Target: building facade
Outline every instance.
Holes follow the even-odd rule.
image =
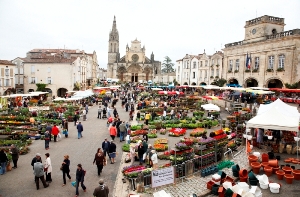
[[[46,89],[50,94],[50,96],[56,96],[63,97],[67,91],[76,90],[85,90],[90,88],[97,83],[97,70],[98,66],[96,53],[88,54],[83,51],[78,50],[62,49],[33,49],[27,53],[26,58],[22,58],[23,62],[24,74],[24,93],[35,91],[38,83],[47,84]]]
[[[5,60],[0,60],[0,95],[8,95],[12,93],[15,93],[15,72],[14,74],[15,68],[15,63],[14,65],[11,61]]]
[[[138,82],[142,80],[147,81],[151,80],[156,81],[160,79],[161,69],[161,62],[154,60],[154,56],[153,51],[149,59],[146,55],[146,51],[145,46],[141,47],[141,42],[136,39],[131,42],[131,46],[126,45],[126,54],[120,58],[119,47],[119,33],[116,26],[116,18],[114,17],[112,29],[109,35],[108,57],[107,72],[107,78],[117,78],[121,81],[128,82]]]
[[[216,80],[223,77],[222,75],[223,61],[223,52],[217,51],[212,55],[206,55],[205,50],[203,54],[193,55],[186,54],[185,57],[176,61],[176,81],[181,85],[207,85],[212,84]]]
[[[15,85],[16,93],[19,94],[23,94],[24,92],[24,73],[23,60],[24,62],[23,58],[18,57],[13,60],[12,61],[13,64],[15,64]]]
[[[98,68],[97,77],[98,79],[103,81],[107,79],[107,70],[103,68]]]
[[[266,15],[247,21],[246,20],[244,40],[242,41],[226,44],[224,50],[224,72],[223,74],[230,84],[238,84],[247,87],[258,87],[280,88],[284,87],[286,83],[290,84],[299,83],[300,79],[300,52],[300,29],[296,29],[285,31],[284,28],[285,25],[284,18],[275,17]]]

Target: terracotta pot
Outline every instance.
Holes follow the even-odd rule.
[[[239,177],[241,183],[242,182],[247,182],[247,179],[249,178]]]
[[[262,156],[262,162],[268,162],[269,160],[269,155],[267,153],[263,153]]]
[[[276,174],[276,170],[277,171],[281,168],[277,167],[273,167],[273,174]]]
[[[263,168],[267,166],[269,166],[269,162],[262,162],[261,165]]]
[[[292,163],[294,164],[298,164],[300,162],[296,160],[293,160]]]
[[[285,159],[284,162],[289,163],[293,162],[289,159]]]
[[[259,174],[260,168],[261,168],[261,164],[258,162],[253,162],[249,165],[251,165],[253,172],[253,173],[258,174]]]
[[[284,176],[286,180],[287,184],[292,184],[294,179],[294,176],[290,174],[285,174]]]
[[[264,169],[265,174],[269,177],[271,176],[273,172],[273,168],[269,166],[265,166]]]
[[[281,169],[286,173],[284,174],[291,174],[292,170],[292,168],[286,166]]]
[[[283,178],[285,174],[285,172],[281,170],[277,170],[276,173],[278,180],[283,180]]]
[[[278,160],[274,159],[270,160],[269,161],[269,166],[274,167],[278,167]]]
[[[248,158],[249,164],[253,163],[251,162],[256,162],[258,159],[258,157],[254,155],[249,155]]]
[[[209,181],[208,183],[207,181],[207,189],[211,190],[213,185],[214,185],[214,182],[213,181]]]
[[[300,170],[293,170],[294,179],[296,180],[300,180]]]
[[[239,171],[239,177],[249,178],[248,177],[248,173],[246,169],[243,169]]]

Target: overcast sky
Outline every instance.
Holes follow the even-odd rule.
[[[211,0],[207,1],[197,0],[111,0],[104,1],[100,0],[6,0],[0,0],[0,59],[11,60],[17,57],[24,57],[29,50],[36,48],[52,48],[81,49],[88,53],[97,52],[99,66],[106,69],[109,32],[112,27],[113,17],[116,16],[120,42],[120,56],[125,55],[126,44],[137,38],[146,48],[146,54],[149,58],[153,50],[156,60],[163,61],[165,56],[169,56],[174,62],[188,54],[202,54],[205,48],[207,55],[223,48],[224,44],[243,40],[245,21],[264,15],[268,15],[285,18],[285,30],[300,28],[300,0],[253,0],[249,1],[237,0]]]

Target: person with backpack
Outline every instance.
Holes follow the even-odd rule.
[[[79,183],[81,183],[81,186],[85,193],[86,191],[86,186],[84,184],[84,177],[86,173],[85,169],[84,171],[81,164],[79,164],[77,165],[76,176],[76,193],[75,197],[77,197],[79,195],[78,186],[79,188]]]
[[[100,116],[100,120],[101,118],[102,109],[100,105],[98,109],[98,117],[97,115],[98,120]]]
[[[109,191],[108,185],[107,187],[104,183],[104,181],[105,180],[101,179],[99,181],[99,186],[96,188],[95,189],[93,193],[93,196],[98,197],[108,197]]]

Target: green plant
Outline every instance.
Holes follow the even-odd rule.
[[[284,68],[277,68],[277,72],[281,72],[285,71]]]
[[[289,89],[297,89],[299,84],[298,82],[297,82],[293,84],[285,83],[285,87]]]
[[[248,69],[245,70],[246,74],[247,73],[251,71]]]
[[[214,76],[210,76],[210,78],[214,78]]]
[[[219,67],[221,65],[217,64],[216,67]]]
[[[45,89],[47,85],[48,84],[38,83],[36,85],[37,87],[36,91],[45,91]]]
[[[236,73],[237,73],[240,71],[238,70],[233,71]]]
[[[215,76],[216,79],[219,79],[219,76]]]
[[[232,73],[232,72],[231,68],[229,71],[228,69],[228,73]]]
[[[275,70],[271,69],[268,69],[265,71],[269,72],[273,72]]]
[[[252,70],[252,73],[258,72],[258,68],[256,68]]]

